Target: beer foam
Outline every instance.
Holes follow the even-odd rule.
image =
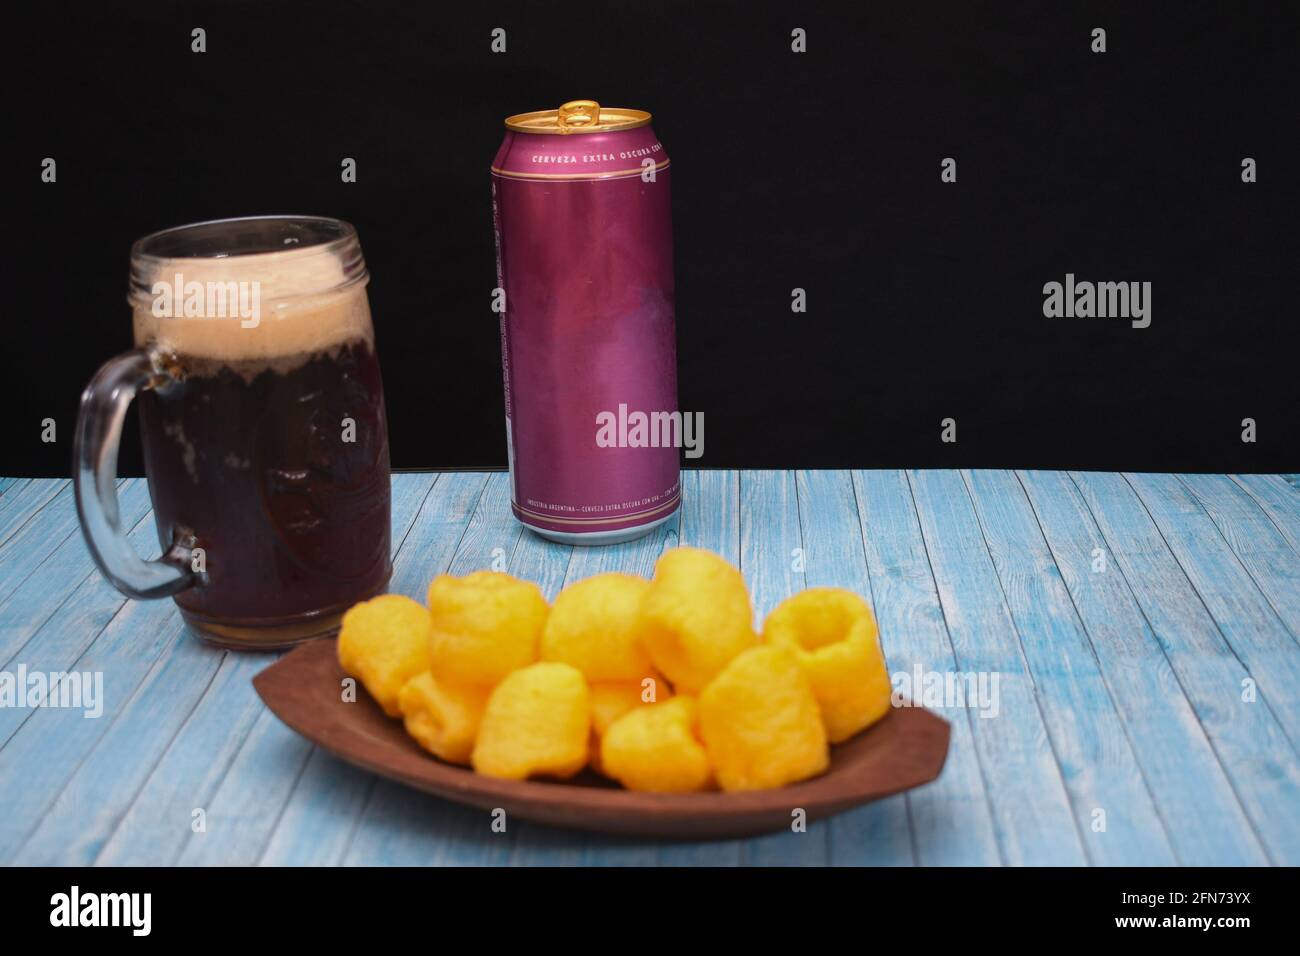
[[[367,274],[349,277],[340,258],[331,252],[311,247],[299,250],[208,258],[161,258],[148,261],[133,278],[134,341],[138,347],[152,343],[186,357],[233,365],[271,365],[286,371],[311,357],[360,339],[373,344],[373,331],[366,292]],[[185,315],[184,292],[197,282],[203,289],[220,285],[232,289],[220,314]],[[240,302],[229,283],[245,284],[242,305],[258,304],[256,317],[236,307]]]

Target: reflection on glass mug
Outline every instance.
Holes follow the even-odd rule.
[[[140,239],[132,248],[129,302],[133,308],[135,349],[105,363],[82,395],[74,463],[77,506],[83,530],[98,567],[117,588],[134,599],[173,596],[184,618],[207,639],[227,646],[272,648],[331,633],[348,606],[384,591],[390,575],[390,472],[386,414],[366,289],[368,274],[355,230],[347,223],[327,218],[280,216],[225,220],[177,227]],[[121,527],[115,489],[118,442],[127,405],[138,395],[146,472],[163,556],[148,562],[137,556]]]

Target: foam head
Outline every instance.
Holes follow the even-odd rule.
[[[183,356],[234,365],[248,363],[291,364],[359,339],[369,342],[373,336],[365,285],[369,279],[354,229],[344,222],[310,217],[259,217],[182,226],[144,238],[132,248],[131,295],[136,346],[154,344]]]

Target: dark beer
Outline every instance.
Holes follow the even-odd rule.
[[[390,574],[390,476],[386,421],[379,365],[371,343],[360,335],[314,352],[247,360],[216,360],[200,355],[175,354],[180,381],[140,395],[140,412],[147,471],[160,540],[165,550],[178,541],[202,550],[206,583],[175,595],[177,603],[194,624],[217,633],[325,629],[346,607],[383,591]],[[231,328],[231,335],[248,335],[247,330]]]

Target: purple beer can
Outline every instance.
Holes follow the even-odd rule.
[[[506,135],[491,168],[500,311],[507,436],[513,512],[523,524],[550,540],[579,544],[606,544],[637,538],[670,518],[680,505],[680,416],[677,405],[669,160],[644,111],[602,107],[594,101],[578,99],[558,108],[508,117]]]

